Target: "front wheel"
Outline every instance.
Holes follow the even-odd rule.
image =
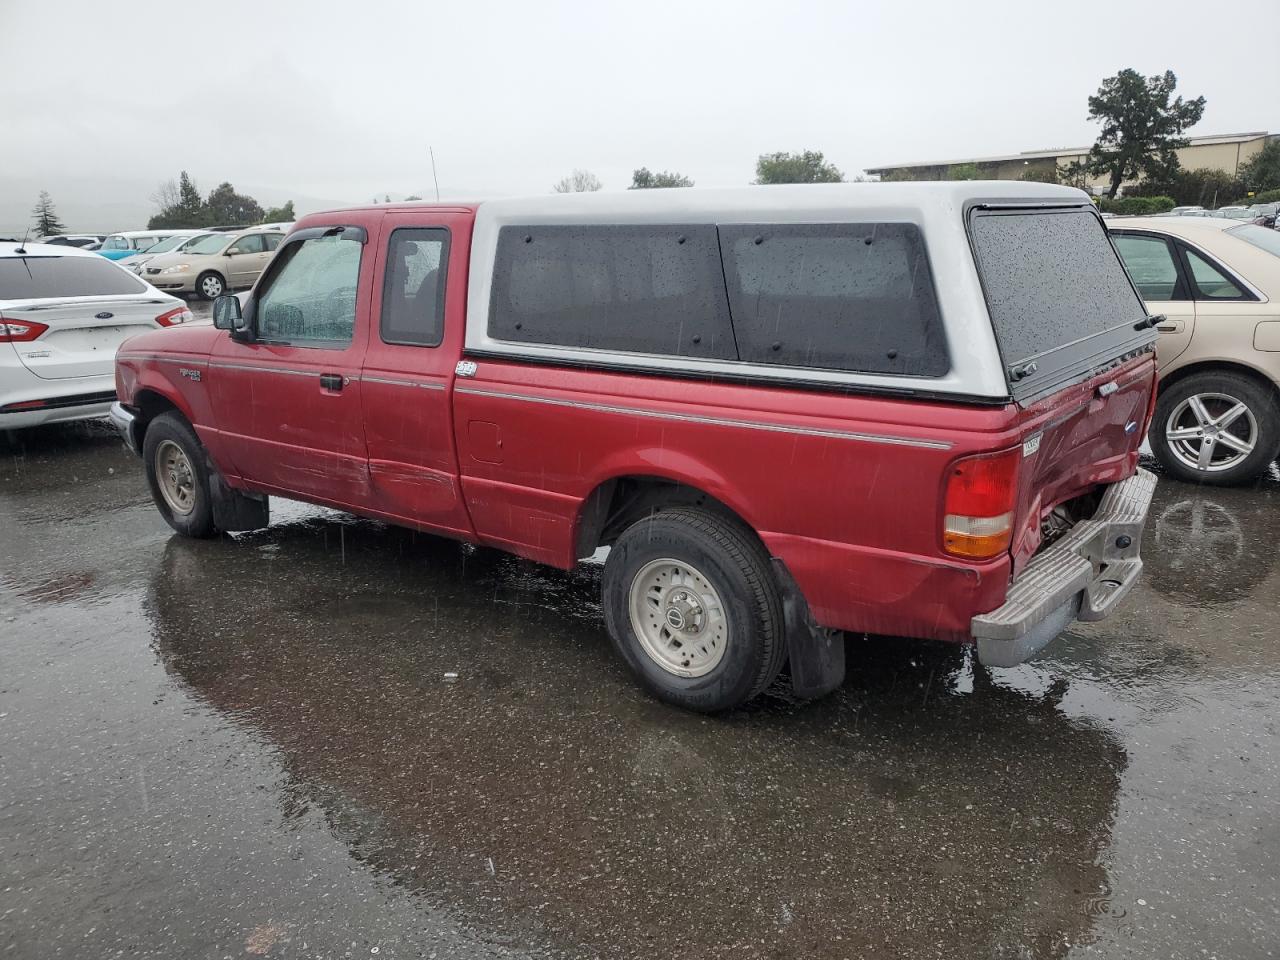
[[[1161,392],[1150,432],[1151,449],[1170,474],[1184,481],[1225,486],[1244,484],[1261,474],[1280,453],[1280,408],[1271,389],[1249,377],[1231,372],[1213,372],[1192,375]]]
[[[214,300],[225,292],[225,283],[222,277],[214,272],[206,272],[199,277],[196,284],[196,291],[202,299],[210,301]]]
[[[750,533],[732,522],[700,510],[679,508],[659,512],[632,525],[620,536],[608,555],[603,576],[603,602],[608,632],[625,661],[647,688],[664,701],[699,712],[717,712],[735,707],[764,690],[778,676],[785,650],[782,605],[766,552]]]
[[[156,417],[147,427],[143,447],[143,456],[147,479],[158,510],[169,525],[177,532],[194,538],[206,538],[215,535],[208,472],[202,446],[191,427],[179,414],[171,412]]]

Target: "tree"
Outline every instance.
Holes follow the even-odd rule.
[[[563,178],[552,186],[553,192],[560,193],[593,192],[601,190],[603,185],[597,177],[588,171],[575,169],[572,174]]]
[[[952,181],[969,181],[981,179],[983,175],[977,163],[963,163],[954,165],[948,168],[946,172],[946,179]]]
[[[645,166],[633,171],[633,181],[629,189],[674,188],[690,187],[694,186],[694,182],[686,176],[675,172],[663,171],[656,173],[651,172]]]
[[[1057,183],[1089,192],[1090,178],[1086,163],[1076,160],[1063,165],[1058,166],[1056,171]]]
[[[43,190],[39,194],[38,202],[32,211],[35,227],[38,235],[44,237],[62,234],[65,229],[64,225],[58,217],[49,193]]]
[[[160,185],[152,199],[160,207],[160,211],[148,221],[148,229],[177,229],[207,226],[214,223],[196,185],[184,169],[177,182],[170,180]]]
[[[270,208],[265,211],[263,215],[263,221],[269,223],[274,223],[293,222],[296,218],[293,201],[289,200],[283,206],[276,208]]]
[[[264,212],[258,203],[252,197],[237,194],[230,182],[224,182],[211,191],[205,203],[209,218],[209,225],[249,225],[262,222]]]
[[[796,154],[781,152],[759,156],[756,165],[756,184],[769,184],[843,182],[844,176],[837,167],[824,161],[824,155],[816,150]]]
[[[1261,151],[1240,165],[1238,174],[1247,191],[1259,192],[1280,188],[1280,139],[1268,139]]]
[[[1034,182],[1050,184],[1055,184],[1059,182],[1056,166],[1028,165],[1019,176],[1019,180],[1026,182]]]
[[[1204,96],[1184,102],[1183,98],[1170,99],[1176,86],[1176,78],[1172,70],[1146,79],[1133,69],[1125,68],[1114,76],[1104,79],[1098,93],[1088,98],[1089,118],[1103,123],[1098,139],[1090,151],[1087,164],[1090,173],[1109,177],[1108,197],[1113,199],[1124,181],[1138,179],[1141,174],[1156,179],[1170,177],[1179,167],[1175,150],[1189,143],[1181,134],[1200,120],[1205,106]]]

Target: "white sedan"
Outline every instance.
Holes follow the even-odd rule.
[[[190,322],[194,316],[183,301],[163,293],[116,264],[92,252],[65,245],[0,243],[0,430],[106,415],[115,398],[114,361],[117,345],[136,333]]]

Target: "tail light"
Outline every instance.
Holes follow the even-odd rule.
[[[947,553],[972,559],[987,559],[997,556],[1009,548],[1013,529],[1016,499],[1016,484],[1021,458],[1021,447],[1007,451],[964,458],[953,464],[948,479],[945,497],[943,541]]]
[[[48,330],[48,326],[34,321],[7,319],[0,315],[0,342],[28,342],[36,339]]]
[[[193,320],[194,316],[190,309],[185,306],[180,306],[164,313],[156,317],[155,320],[161,327],[169,327],[182,324]]]

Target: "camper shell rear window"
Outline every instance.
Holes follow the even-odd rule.
[[[1140,323],[1148,312],[1127,274],[1099,216],[1091,208],[986,208],[979,205],[969,212],[969,232],[991,320],[1013,396],[1020,399],[1038,395],[1154,341],[1155,332]]]

